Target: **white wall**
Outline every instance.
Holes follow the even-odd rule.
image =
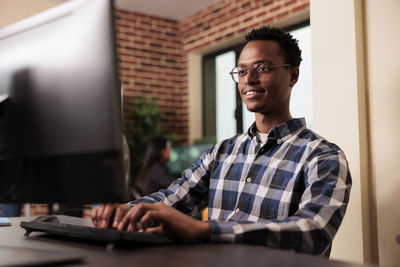
[[[367,73],[367,81],[369,96],[369,103],[371,162],[371,174],[375,195],[378,252],[380,265],[389,266],[400,266],[400,244],[395,243],[395,236],[400,234],[400,154],[400,34],[400,0],[387,0],[381,1],[367,0],[365,6],[365,14]]]
[[[314,130],[340,146],[346,153],[353,178],[353,184],[348,211],[334,243],[331,258],[355,262],[376,263],[386,266],[400,266],[400,245],[395,243],[395,236],[400,233],[400,198],[397,192],[400,188],[400,138],[400,106],[398,102],[400,98],[400,89],[398,85],[400,81],[400,30],[400,1],[396,0],[377,1],[373,0],[311,0],[310,9],[312,36],[314,119]]]
[[[314,130],[343,149],[347,157],[352,176],[353,182],[349,205],[342,225],[333,243],[331,258],[363,263],[363,245],[362,202],[361,155],[362,145],[360,141],[360,135],[367,130],[360,128],[359,120],[364,118],[365,114],[359,112],[359,97],[359,91],[365,90],[359,82],[358,70],[362,67],[357,60],[356,19],[355,15],[358,11],[354,0],[311,0],[310,7],[312,46],[312,67],[313,99]]]

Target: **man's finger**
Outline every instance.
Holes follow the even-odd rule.
[[[106,205],[102,204],[97,208],[96,216],[96,220],[98,225],[99,228],[102,220],[102,215],[104,211],[105,206]]]
[[[161,211],[159,210],[147,210],[143,215],[140,220],[141,225],[142,225],[147,228],[148,225],[153,221],[158,221],[162,220],[161,215]]]
[[[98,208],[96,208],[92,210],[91,213],[91,219],[95,227],[96,225],[96,228],[98,223],[97,218]]]
[[[148,228],[146,228],[145,233],[153,234],[157,234],[162,235],[164,234],[163,228],[160,224],[160,226]]]
[[[147,209],[151,208],[152,204],[141,203],[137,205],[136,205],[127,212],[122,220],[119,224],[118,226],[118,230],[122,230],[126,228],[127,231],[136,231],[138,230],[137,223],[141,218],[143,214]]]
[[[115,213],[114,218],[113,224],[112,227],[117,229],[118,225],[126,213],[129,211],[130,207],[127,205],[122,205],[118,207]]]
[[[118,230],[121,230],[126,229],[126,231],[137,231],[141,228],[139,227],[138,227],[137,223],[138,222],[133,219],[132,219],[134,215],[137,211],[136,209],[132,209],[128,211],[122,220],[118,225]]]
[[[125,230],[123,229],[127,228],[127,223],[128,225],[129,218],[132,212],[134,212],[135,208],[134,206],[133,208],[132,208],[126,213],[125,214],[122,218],[122,220],[120,220],[117,226],[117,229],[120,230]]]
[[[114,205],[108,204],[105,207],[101,217],[101,221],[102,219],[100,227],[103,228],[108,228],[110,220],[115,210],[115,209]]]

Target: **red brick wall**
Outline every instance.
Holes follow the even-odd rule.
[[[136,96],[145,96],[155,98],[162,112],[164,125],[168,133],[177,133],[181,138],[180,142],[185,142],[188,134],[188,104],[187,91],[185,86],[186,68],[184,54],[182,48],[182,39],[179,33],[179,25],[176,21],[125,11],[117,10],[117,29],[118,51],[120,59],[120,77],[123,82],[124,92],[124,112],[128,115],[131,110],[132,98]]]
[[[273,23],[286,17],[294,15],[298,12],[309,8],[309,0],[231,0],[227,1],[221,1],[180,22],[180,29],[183,40],[184,52],[187,52],[208,46],[211,46],[217,42],[230,39],[235,36],[244,36],[246,32],[256,27]]]
[[[309,9],[309,0],[223,0],[179,22],[152,16],[120,10],[117,11],[118,50],[121,61],[120,68],[120,74],[125,90],[125,105],[124,110],[128,112],[134,96],[149,96],[155,98],[161,109],[165,128],[170,133],[175,133],[180,135],[179,143],[187,143],[189,127],[188,114],[187,52],[211,46],[217,43],[229,40],[237,36],[242,36],[251,29],[259,26],[277,22],[279,20]]]

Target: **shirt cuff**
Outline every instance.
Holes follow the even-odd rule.
[[[211,241],[216,242],[227,242],[231,243],[240,242],[242,231],[239,223],[237,222],[231,221],[227,222],[219,221],[208,221],[211,227]]]

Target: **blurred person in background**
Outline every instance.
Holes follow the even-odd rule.
[[[149,143],[147,147],[142,167],[139,173],[137,180],[135,181],[134,188],[138,191],[140,195],[147,195],[156,192],[161,189],[165,189],[175,180],[170,173],[166,165],[170,158],[170,154],[171,144],[166,138],[160,137],[154,137]]]

